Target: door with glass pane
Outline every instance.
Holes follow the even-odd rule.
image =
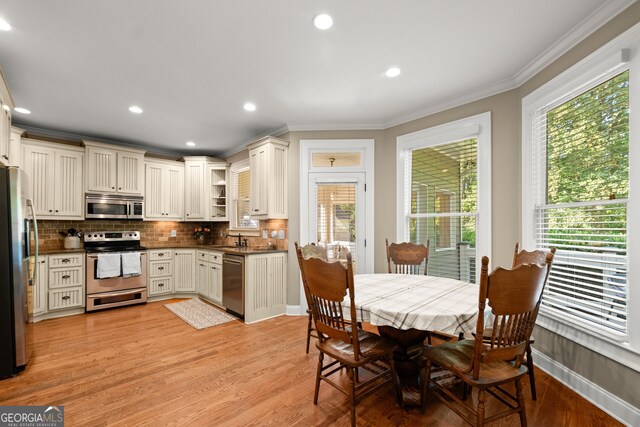
[[[405,170],[410,171],[410,195],[405,199],[410,201],[410,213],[407,217],[405,234],[411,242],[429,244],[430,249],[428,267],[428,275],[453,278],[466,281],[475,282],[476,272],[476,228],[478,213],[477,190],[477,138],[473,138],[412,150],[407,159],[410,163]]]
[[[365,221],[364,202],[365,194],[364,187],[365,173],[309,173],[309,203],[310,223],[308,241],[326,248],[328,259],[346,259],[346,254],[351,253],[355,272],[366,271],[364,252],[365,244],[364,227]]]

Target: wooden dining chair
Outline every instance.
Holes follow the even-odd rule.
[[[548,252],[541,250],[529,251],[523,250],[519,251],[519,243],[516,242],[514,252],[512,264],[512,268],[525,264],[545,264],[546,258]],[[535,343],[535,339],[530,337],[526,350],[526,355],[525,362],[527,365],[530,384],[530,392],[533,400],[537,400],[535,381],[534,366],[532,355],[531,345]],[[556,248],[552,247],[549,252],[555,255]],[[491,330],[489,333],[485,332],[484,337],[491,336]],[[551,263],[547,272],[547,281],[551,267]]]
[[[296,251],[301,269],[303,285],[312,311],[312,315],[319,338],[316,346],[319,351],[314,397],[314,405],[318,400],[320,382],[324,381],[348,396],[351,408],[351,425],[355,426],[357,404],[365,397],[389,382],[393,383],[396,401],[399,402],[398,382],[393,357],[397,345],[392,341],[361,329],[357,325],[352,259],[349,252],[346,257],[346,265],[340,262],[328,262],[319,258],[304,258],[301,248],[297,247]],[[347,297],[350,301],[350,311],[346,317],[341,304]],[[348,383],[347,387],[339,376],[343,368],[347,371]],[[363,380],[364,375],[358,376],[357,371],[360,367],[366,370],[372,375]],[[325,355],[332,359],[331,363],[324,364]]]
[[[527,367],[522,363],[539,308],[539,303],[547,278],[547,273],[554,255],[550,252],[546,257],[544,265],[534,264],[524,264],[510,270],[499,267],[488,275],[488,258],[483,256],[479,292],[478,315],[475,338],[428,347],[424,351],[426,365],[421,374],[421,411],[424,412],[428,395],[432,393],[470,424],[478,426],[515,413],[519,414],[521,426],[526,426],[526,415],[521,380],[527,373]],[[477,407],[472,407],[458,397],[441,382],[443,377],[430,376],[433,364],[446,369],[467,385],[478,390]],[[507,407],[505,411],[489,416],[485,414],[486,393],[495,397]],[[485,329],[485,307],[487,303],[491,308],[493,333],[488,341],[482,336]],[[515,395],[502,386],[509,383],[515,383]]]
[[[389,273],[405,274],[427,274],[428,261],[429,255],[429,241],[427,241],[427,245],[408,242],[396,243],[389,244],[388,239],[385,239],[386,245],[387,260]],[[420,270],[424,263],[424,268],[422,272]]]
[[[323,246],[316,245],[313,243],[309,244],[299,247],[298,243],[294,242],[296,250],[300,248],[302,255],[304,259],[315,258],[326,260],[327,256],[326,250]],[[310,304],[308,300],[307,303],[308,307],[306,311],[308,316],[307,330],[306,347],[306,354],[309,354],[310,342],[311,337],[318,338],[315,328],[312,321],[312,312],[310,308]]]

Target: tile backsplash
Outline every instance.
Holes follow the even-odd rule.
[[[43,220],[38,222],[39,227],[38,234],[41,250],[54,250],[63,248],[63,237],[59,232],[66,232],[70,227],[82,232],[97,231],[120,231],[137,230],[141,232],[142,245],[165,242],[180,245],[188,245],[196,242],[193,236],[194,228],[201,226],[212,229],[206,237],[205,242],[211,244],[233,245],[237,239],[230,237],[224,237],[228,232],[228,222],[187,222],[153,221],[101,220],[71,221],[53,220]],[[287,226],[287,220],[267,220],[259,222],[259,237],[247,236],[248,246],[253,247],[265,247],[271,244],[280,249],[286,249],[288,233]],[[271,239],[271,232],[284,230],[284,239]],[[267,239],[263,239],[263,229],[267,231]],[[176,230],[176,237],[171,237],[171,230]]]

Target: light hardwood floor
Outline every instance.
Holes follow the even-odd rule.
[[[188,425],[192,426],[297,425],[349,425],[349,407],[345,397],[326,384],[321,385],[318,406],[312,404],[317,351],[313,346],[309,355],[304,354],[306,317],[281,317],[249,325],[237,321],[199,331],[192,328],[162,306],[167,301],[45,321],[35,324],[36,341],[34,357],[26,371],[13,378],[0,381],[0,405],[65,405],[66,426],[89,426]],[[541,371],[537,371],[538,401],[526,400],[529,426],[615,426],[619,423]],[[403,408],[395,406],[390,386],[365,399],[357,408],[357,425],[412,425],[462,426],[466,424],[435,399],[429,401],[425,415],[421,415],[417,407]],[[519,425],[515,416],[490,425],[502,426]]]

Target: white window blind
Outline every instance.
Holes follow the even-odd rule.
[[[235,223],[235,228],[250,228],[254,229],[258,227],[258,221],[250,218],[250,171],[248,167],[232,172],[233,177],[232,182],[233,188],[235,213],[234,217]]]
[[[629,189],[629,81],[628,70],[621,73],[603,76],[588,89],[570,95],[564,100],[536,111],[533,122],[533,142],[532,175],[535,216],[535,239],[537,248],[557,247],[557,251],[549,281],[543,297],[542,310],[565,319],[570,318],[590,328],[603,329],[624,336],[627,332],[627,209]]]
[[[428,275],[440,276],[475,282],[476,242],[476,228],[478,212],[477,189],[477,138],[472,138],[460,141],[411,150],[405,157],[405,200],[410,200],[409,212],[406,217],[407,234],[411,242],[429,244],[430,248],[428,267]]]
[[[354,265],[354,272],[357,272],[357,251],[356,238],[357,234],[356,209],[356,184],[343,183],[345,184],[316,184],[317,213],[317,243],[326,248],[328,259],[346,259],[346,254],[351,252]]]

